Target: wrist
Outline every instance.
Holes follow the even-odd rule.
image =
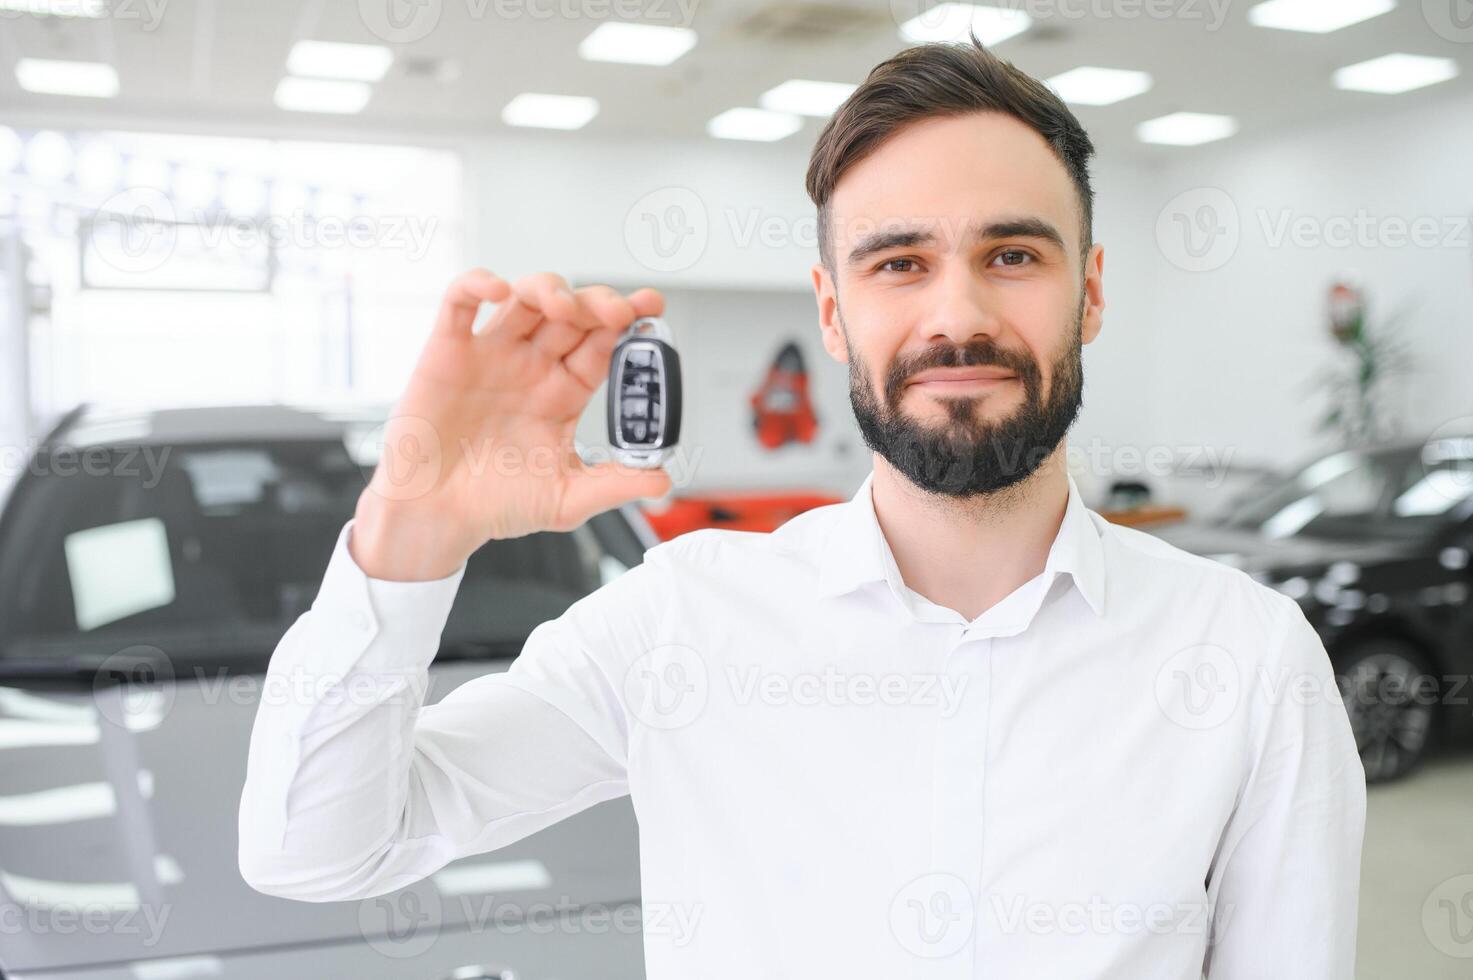
[[[393,581],[430,581],[445,578],[460,568],[474,549],[456,540],[451,532],[452,522],[425,509],[408,507],[398,502],[385,500],[369,489],[359,498],[348,543],[351,558],[369,578]]]

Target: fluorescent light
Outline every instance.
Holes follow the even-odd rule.
[[[759,101],[762,108],[774,111],[821,117],[826,117],[832,114],[855,89],[855,84],[793,79],[776,86],[761,95]]]
[[[107,4],[102,0],[0,0],[0,10],[42,16],[97,18],[107,15]]]
[[[286,77],[279,82],[275,91],[274,101],[277,107],[291,111],[351,114],[359,112],[365,107],[371,96],[371,87],[364,82]]]
[[[510,125],[568,130],[581,128],[596,116],[599,110],[599,102],[592,97],[558,95],[535,93],[522,93],[513,98],[501,111],[502,121]]]
[[[949,2],[940,4],[904,22],[900,27],[901,36],[912,43],[969,41],[969,28],[985,46],[999,43],[1025,31],[1031,26],[1032,21],[1028,14],[1022,10],[964,3]]]
[[[0,124],[0,173],[6,173],[16,168],[24,157],[24,144],[17,133],[10,127]]]
[[[1313,33],[1326,33],[1338,30],[1388,12],[1396,8],[1396,0],[1268,0],[1249,9],[1248,18],[1251,24],[1261,27]]]
[[[1141,123],[1137,129],[1137,136],[1142,142],[1182,146],[1197,145],[1229,137],[1238,131],[1238,121],[1231,116],[1186,112],[1178,112]]]
[[[115,97],[119,89],[118,75],[112,65],[104,63],[22,58],[16,64],[15,73],[18,83],[24,90],[35,93],[91,97]]]
[[[740,107],[727,110],[710,119],[707,124],[707,134],[718,138],[769,142],[779,140],[798,131],[802,125],[802,118],[795,114],[755,108]]]
[[[24,163],[28,175],[36,180],[47,184],[60,182],[73,172],[74,154],[71,145],[61,133],[51,130],[43,130],[32,135],[25,146]]]
[[[1048,79],[1045,83],[1067,102],[1076,104],[1099,106],[1109,105],[1144,93],[1152,87],[1152,77],[1149,73],[1141,71],[1081,66]]]
[[[1333,84],[1342,89],[1387,94],[1398,94],[1448,80],[1459,74],[1458,66],[1452,59],[1396,53],[1337,69],[1333,76]]]
[[[393,60],[392,52],[384,46],[306,40],[297,42],[290,51],[287,62],[287,71],[292,75],[318,78],[373,82],[383,78]]]
[[[668,65],[688,51],[697,43],[697,33],[691,29],[616,22],[609,22],[599,26],[580,43],[578,53],[584,60],[650,65]]]

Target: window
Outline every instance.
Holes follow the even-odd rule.
[[[157,646],[178,663],[210,658],[263,658],[315,598],[338,535],[352,514],[371,471],[353,460],[343,443],[307,441],[264,444],[151,447],[151,455],[117,450],[90,457],[91,466],[59,454],[18,489],[8,533],[0,541],[0,580],[19,583],[7,595],[0,636],[8,656],[18,641],[48,652],[113,651],[137,642]],[[544,532],[488,543],[471,557],[443,635],[447,650],[513,656],[531,630],[642,558],[643,549],[627,522],[616,512],[603,515],[571,533]]]

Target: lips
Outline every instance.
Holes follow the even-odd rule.
[[[916,374],[908,381],[908,385],[927,383],[965,383],[969,382],[1010,380],[1016,378],[1015,374],[1003,368],[986,366],[963,367],[930,369]]]

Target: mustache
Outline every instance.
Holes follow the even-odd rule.
[[[893,403],[899,396],[908,380],[916,374],[929,369],[977,366],[997,366],[1008,370],[1023,380],[1026,390],[1034,391],[1041,373],[1036,361],[1024,352],[1004,348],[990,338],[961,345],[945,345],[930,348],[913,356],[892,363],[886,375],[885,390],[888,399]]]

